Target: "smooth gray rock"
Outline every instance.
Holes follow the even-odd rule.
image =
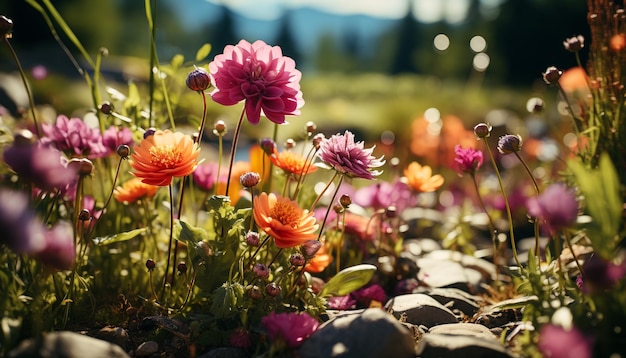
[[[426,358],[456,358],[460,357],[467,358],[509,358],[513,356],[495,339],[486,339],[483,337],[477,337],[473,335],[456,335],[448,334],[426,333],[421,337],[416,350],[417,357]]]
[[[464,335],[493,340],[497,342],[497,338],[490,329],[482,325],[473,323],[469,323],[461,322],[462,323],[446,324],[440,325],[432,327],[428,333],[435,334],[462,335]]]
[[[7,355],[10,358],[82,358],[86,357],[93,358],[128,358],[129,356],[120,346],[98,339],[77,333],[66,331],[48,333],[44,335],[41,340],[31,339],[25,341]]]
[[[153,341],[148,341],[140,344],[137,348],[134,353],[135,356],[142,357],[149,356],[159,351],[159,346],[157,342]]]
[[[104,327],[94,334],[94,337],[108,342],[113,343],[118,345],[126,351],[129,347],[130,341],[130,337],[127,330],[121,327]]]
[[[415,357],[415,340],[411,332],[392,316],[383,310],[378,308],[365,309],[361,314],[353,314],[337,317],[321,325],[319,329],[303,342],[302,346],[297,350],[297,355],[302,358],[327,358],[331,357],[354,358],[368,357],[373,358],[411,358]]]
[[[481,273],[485,279],[490,280],[495,277],[495,265],[490,261],[456,251],[448,250],[436,250],[425,255],[425,257],[440,260],[445,260],[459,263],[463,267],[475,270]]]
[[[464,267],[460,263],[442,258],[432,258],[428,257],[418,258],[417,263],[419,270],[417,277],[421,284],[428,287],[441,288],[456,288],[470,293],[477,292],[481,283],[483,282],[483,275],[479,272],[473,269]]]
[[[424,294],[407,294],[397,296],[389,300],[385,308],[393,314],[396,318],[404,320],[408,323],[418,326],[422,325],[429,328],[436,325],[448,323],[457,323],[458,321],[456,317],[452,311],[438,302],[433,298]]]
[[[471,317],[475,315],[479,310],[481,305],[484,301],[481,297],[472,295],[462,290],[454,288],[433,288],[431,289],[419,287],[412,293],[423,293],[433,298],[443,305],[449,308],[454,312],[458,311],[462,313],[463,315]]]

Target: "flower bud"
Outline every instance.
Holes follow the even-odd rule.
[[[387,207],[385,211],[385,216],[388,218],[393,218],[397,217],[397,209],[395,206],[391,205]]]
[[[265,138],[260,141],[260,146],[265,153],[267,155],[271,155],[275,153],[276,149],[276,144],[273,140],[268,138]]]
[[[118,146],[116,151],[119,156],[123,159],[127,159],[130,153],[130,147],[127,145],[121,145],[119,146]]]
[[[499,138],[497,148],[500,153],[504,155],[512,153],[517,152],[521,149],[522,143],[522,139],[520,135],[514,135],[508,134]]]
[[[269,277],[270,271],[268,267],[264,264],[260,264],[258,263],[254,265],[253,270],[254,273],[258,278],[265,279]]]
[[[68,166],[69,166],[73,167],[80,176],[87,176],[91,174],[93,170],[93,164],[89,159],[83,158],[76,158],[69,161]]]
[[[181,261],[177,266],[177,271],[181,274],[185,274],[187,271],[187,264],[183,261]]]
[[[489,137],[492,129],[491,125],[490,125],[486,123],[478,123],[474,128],[474,132],[477,137],[477,138],[481,139]]]
[[[156,129],[154,128],[149,128],[144,132],[143,137],[145,139],[153,135],[156,131]]]
[[[258,233],[253,231],[249,231],[246,235],[245,239],[247,244],[254,247],[258,247],[260,242],[260,238]]]
[[[573,52],[577,52],[584,48],[584,38],[582,35],[578,35],[567,39],[563,42],[564,46],[567,51]]]
[[[298,253],[295,253],[290,256],[290,263],[294,266],[304,266],[305,262],[306,262],[305,258],[302,254]]]
[[[527,102],[526,109],[527,107],[528,112],[533,113],[538,113],[542,111],[544,107],[544,103],[542,99],[537,97],[532,97],[534,98],[530,98]]]
[[[322,242],[321,242],[317,240],[308,240],[301,246],[301,250],[305,258],[306,259],[310,259],[314,257],[322,246]]]
[[[319,147],[321,143],[325,138],[324,134],[320,133],[319,133],[315,135],[312,140],[312,144],[315,149],[319,149]]]
[[[111,115],[113,112],[114,107],[113,106],[110,102],[103,102],[100,106],[100,110],[103,114],[107,115]]]
[[[558,82],[562,74],[562,71],[558,69],[558,68],[554,66],[549,66],[546,70],[542,75],[544,82],[549,85],[554,85],[558,84]]]
[[[34,137],[32,132],[26,129],[21,129],[23,130],[17,130],[14,134],[14,145],[20,146],[21,145],[30,145],[34,143]]]
[[[255,300],[261,299],[262,297],[262,293],[258,286],[254,285],[256,286],[252,286],[248,287],[247,293],[249,297]]]
[[[296,141],[290,138],[286,140],[284,145],[287,150],[294,148],[296,145]]]
[[[255,186],[259,183],[261,178],[259,174],[255,172],[247,172],[242,175],[241,174],[240,181],[241,185],[245,188],[251,188]]]
[[[211,82],[210,77],[206,70],[200,68],[196,68],[189,73],[186,80],[186,84],[188,88],[192,90],[197,92],[201,92],[207,89],[211,86]]]
[[[273,283],[268,283],[265,288],[266,293],[270,296],[273,297],[275,297],[280,294],[281,290],[281,289],[279,286],[272,282]]]
[[[0,37],[3,39],[10,38],[12,37],[11,33],[12,33],[13,24],[12,20],[8,18],[3,15],[0,15]]]
[[[343,208],[347,209],[352,203],[351,197],[348,195],[345,194],[341,196],[339,202]]]
[[[146,267],[149,271],[153,271],[156,266],[156,264],[154,260],[152,259],[148,259],[145,264]]]
[[[90,211],[86,209],[82,209],[80,213],[79,214],[78,219],[81,221],[88,221],[91,217]]]
[[[213,132],[216,136],[221,136],[225,135],[227,131],[227,127],[225,122],[223,120],[219,120],[215,122]]]
[[[306,123],[306,130],[308,134],[312,134],[313,133],[317,130],[317,126],[314,122],[310,121]]]
[[[333,211],[337,214],[339,214],[343,212],[344,211],[344,207],[341,205],[338,204],[333,206]]]

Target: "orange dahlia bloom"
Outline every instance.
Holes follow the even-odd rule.
[[[192,173],[195,169],[198,163],[198,156],[201,148],[193,141],[191,137],[179,132],[172,132],[169,130],[158,130],[152,135],[147,136],[139,144],[134,146],[134,151],[131,156],[130,165],[134,170],[133,174],[137,177],[141,179],[143,183],[160,186],[165,186],[170,185],[173,177],[183,177]]]
[[[305,267],[305,271],[312,273],[319,273],[325,270],[330,264],[333,260],[333,258],[328,252],[327,246],[324,243],[319,250],[313,258],[309,260]]]
[[[308,240],[316,239],[318,226],[312,212],[301,209],[295,201],[273,194],[262,193],[253,199],[253,211],[254,219],[259,228],[274,238],[276,245],[281,248],[288,248],[297,246],[302,244]]]
[[[131,203],[143,198],[148,197],[154,196],[157,191],[159,187],[157,186],[143,183],[140,178],[136,177],[126,182],[121,186],[119,186],[115,189],[113,194],[115,198],[118,202],[125,203]]]
[[[443,185],[444,179],[440,174],[432,175],[432,170],[430,166],[423,166],[416,162],[412,162],[404,171],[404,175],[407,183],[411,188],[419,192],[431,192],[436,190]]]
[[[317,167],[308,162],[305,157],[291,151],[287,151],[279,152],[275,151],[270,157],[271,162],[275,165],[289,174],[293,174],[298,176],[303,175],[309,174],[316,171]]]

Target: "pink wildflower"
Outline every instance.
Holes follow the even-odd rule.
[[[483,162],[483,155],[482,151],[471,148],[464,149],[460,145],[456,145],[454,150],[456,155],[455,159],[454,159],[457,172],[461,175],[465,173],[472,175],[482,166]]]
[[[102,141],[104,145],[109,153],[115,153],[120,145],[127,145],[131,148],[134,144],[132,132],[128,127],[118,128],[112,125],[104,132]]]
[[[215,102],[224,105],[234,105],[244,100],[247,119],[251,124],[259,124],[261,112],[271,121],[278,124],[285,124],[285,115],[299,115],[304,102],[300,88],[301,72],[296,69],[294,60],[283,55],[280,47],[276,46],[272,47],[260,40],[252,44],[242,39],[236,46],[230,45],[226,46],[223,53],[216,56],[209,66],[212,82],[215,88],[210,95]]]
[[[55,124],[43,124],[42,128],[45,135],[41,140],[41,144],[51,145],[57,149],[71,156],[87,156],[91,158],[96,158],[105,155],[107,151],[103,144],[101,135],[97,129],[91,128],[79,118],[73,118],[69,119],[66,115],[58,116]]]
[[[383,157],[375,158],[372,154],[375,147],[364,149],[363,142],[354,142],[354,134],[346,130],[344,134],[337,134],[321,141],[320,148],[317,155],[327,167],[331,168],[342,174],[352,177],[367,179],[373,179],[383,172],[371,169],[378,168],[385,164]]]
[[[272,312],[261,319],[261,323],[266,329],[269,339],[274,342],[281,341],[286,344],[289,348],[293,349],[299,347],[305,339],[309,337],[312,333],[316,331],[319,325],[318,321],[305,312],[303,313],[278,313]]]
[[[529,198],[526,204],[530,215],[541,220],[544,224],[544,228],[551,232],[556,231],[569,226],[575,223],[578,213],[578,204],[574,192],[562,184],[557,183],[550,186],[538,197]]]
[[[554,358],[592,358],[592,343],[591,339],[585,336],[575,327],[571,329],[567,330],[563,327],[551,324],[547,324],[542,327],[539,334],[538,348],[544,356]]]

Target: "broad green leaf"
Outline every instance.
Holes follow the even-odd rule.
[[[93,239],[94,243],[97,245],[106,245],[118,242],[126,241],[134,238],[138,236],[143,234],[148,229],[146,228],[137,229],[104,237],[97,237]]]
[[[369,282],[377,268],[373,265],[367,264],[362,264],[350,267],[349,267],[341,271],[328,281],[318,296],[324,297],[333,296],[344,296],[360,288]]]
[[[195,62],[200,62],[204,60],[209,54],[212,48],[211,44],[207,43],[204,43],[197,52],[195,58]]]
[[[176,224],[176,231],[178,231],[178,240],[186,243],[190,243],[194,245],[201,241],[205,241],[209,240],[209,234],[205,229],[197,227],[192,226],[182,220],[178,220]]]

